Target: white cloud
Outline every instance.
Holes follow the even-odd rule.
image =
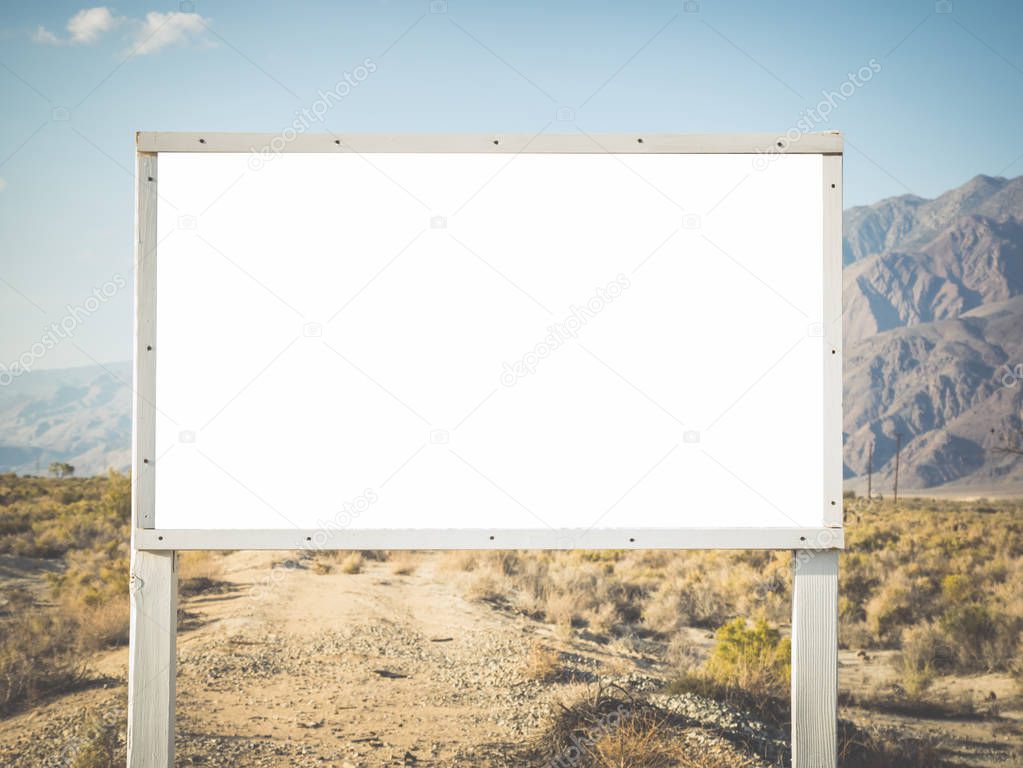
[[[121,17],[115,16],[109,8],[100,6],[80,10],[69,19],[66,26],[69,36],[65,40],[59,37],[44,27],[39,25],[32,38],[37,42],[51,45],[72,44],[89,44],[95,42],[104,34],[117,26],[125,20]]]
[[[44,27],[39,25],[33,35],[33,39],[35,42],[52,45],[58,45],[62,42],[58,37]]]
[[[118,25],[123,20],[114,16],[108,7],[95,7],[81,10],[69,19],[67,26],[72,42],[85,44],[92,43],[104,33]]]
[[[127,25],[131,31],[129,46],[123,53],[143,55],[154,53],[168,46],[186,44],[203,38],[208,20],[196,13],[151,11],[142,19],[135,20],[117,16],[107,7],[101,6],[81,10],[74,14],[65,25],[69,36],[63,38],[42,26],[38,26],[32,37],[35,42],[50,45],[80,44],[84,45],[94,43],[108,32],[122,25]]]
[[[144,21],[138,23],[131,49],[134,53],[141,55],[153,53],[167,46],[187,43],[201,37],[206,30],[205,19],[197,13],[174,12],[166,13],[152,11],[147,13]]]

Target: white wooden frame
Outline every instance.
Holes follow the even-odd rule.
[[[844,547],[842,504],[841,302],[842,138],[837,132],[805,134],[794,140],[774,134],[621,134],[605,135],[447,134],[443,135],[154,133],[140,132],[137,136],[136,289],[133,443],[133,509],[128,761],[129,767],[168,768],[173,765],[174,745],[176,586],[175,551],[209,549],[320,550],[391,549],[730,549],[792,550],[794,554],[792,733],[793,768],[836,766],[838,551]],[[824,429],[821,446],[825,469],[820,527],[809,528],[708,528],[577,530],[168,530],[155,528],[156,237],[158,154],[169,152],[268,152],[318,153],[358,152],[669,154],[821,154],[823,158],[824,358]]]

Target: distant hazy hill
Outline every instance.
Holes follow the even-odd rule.
[[[45,473],[50,461],[64,461],[75,466],[76,474],[97,474],[110,468],[125,469],[130,465],[131,408],[130,403],[131,368],[128,362],[109,365],[33,372],[18,377],[6,387],[0,388],[0,471],[16,471],[23,474],[36,472],[37,467]]]
[[[844,257],[846,474],[851,488],[864,489],[869,445],[874,442],[875,489],[890,492],[897,432],[904,434],[900,488],[933,488],[946,483],[961,491],[1023,492],[1023,458],[997,450],[1020,433],[1023,410],[1023,383],[1011,375],[1023,358],[1023,176],[1012,180],[980,176],[932,201],[907,195],[845,211]]]
[[[897,432],[904,434],[900,487],[980,493],[1023,492],[1023,457],[998,451],[1023,428],[1023,382],[1010,375],[1023,361],[1023,177],[1010,180],[980,176],[933,200],[904,195],[846,211],[844,244],[845,360],[845,470],[848,488],[865,489],[868,448],[874,444],[874,491],[891,492]],[[130,452],[130,371],[128,362],[108,366],[30,373],[0,391],[0,470],[32,472],[54,460],[68,461],[82,474],[128,467]]]

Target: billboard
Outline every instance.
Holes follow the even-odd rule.
[[[264,135],[139,134],[140,163],[151,182],[140,187],[136,401],[136,518],[139,538],[147,548],[290,548],[308,542],[335,548],[833,547],[841,543],[840,316],[841,137],[809,134],[787,147],[767,136],[298,136],[289,143]]]

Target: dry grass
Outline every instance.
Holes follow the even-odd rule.
[[[563,675],[560,654],[556,651],[545,646],[539,642],[534,642],[531,647],[523,666],[522,674],[526,679],[546,683],[553,682],[560,679]]]
[[[179,579],[179,596],[184,597],[213,593],[220,593],[230,591],[232,586],[223,579],[223,570],[222,555],[216,552],[208,551],[187,551],[178,553],[177,560]]]
[[[112,768],[123,765],[127,762],[125,718],[108,713],[106,717],[100,717],[92,712],[85,712],[76,724],[73,736],[64,748],[59,765],[71,768]],[[123,709],[118,715],[124,715]]]
[[[680,632],[673,635],[669,641],[665,650],[665,659],[671,667],[683,673],[699,667],[706,659],[706,654],[701,647],[697,646],[686,633]]]
[[[1018,650],[1023,621],[1023,527],[1019,526],[1020,505],[912,500],[902,502],[898,511],[885,504],[855,500],[848,502],[847,551],[843,558],[841,611],[845,640],[854,637],[867,648],[902,648],[911,672],[925,671],[928,663],[936,674],[1008,671]],[[933,646],[933,653],[926,653],[926,645]]]
[[[714,750],[708,750],[705,741],[711,734],[642,700],[622,696],[620,691],[599,687],[582,697],[555,710],[536,741],[522,758],[522,764],[541,766],[572,766],[576,768],[745,768],[758,763],[722,740]],[[690,739],[698,732],[703,739]]]
[[[677,765],[678,746],[669,739],[661,721],[651,716],[629,717],[616,728],[606,732],[595,741],[593,748],[594,763],[602,768],[667,768]]]
[[[394,575],[406,576],[415,573],[417,566],[417,558],[412,552],[396,552],[390,555],[389,560],[391,571]]]
[[[115,646],[127,644],[129,639],[129,624],[128,601],[126,597],[123,601],[107,601],[91,607],[65,599],[60,602],[65,615],[76,628],[76,638],[78,647],[84,651],[96,651]]]
[[[30,608],[27,612],[3,618],[0,626],[0,714],[11,713],[19,704],[38,700],[53,693],[71,690],[81,684],[86,674],[73,638],[78,627],[69,619],[62,619],[56,612]]]
[[[848,648],[904,650],[898,671],[904,690],[926,692],[933,676],[1009,671],[1018,668],[1023,628],[1023,527],[1018,523],[1023,507],[1015,502],[977,503],[924,500],[903,501],[897,511],[888,504],[849,498],[847,504],[846,550],[842,564],[840,641]],[[460,552],[447,555],[443,567],[459,576],[470,596],[554,625],[562,638],[582,631],[611,641],[652,636],[668,644],[686,626],[716,630],[736,618],[786,626],[790,620],[791,592],[790,554],[782,552],[571,551],[567,552]]]
[[[838,764],[844,768],[941,768],[947,764],[942,758],[939,749],[933,741],[906,737],[893,728],[859,728],[846,721],[839,721],[838,746]]]
[[[63,570],[49,578],[51,599],[38,605],[30,595],[9,593],[0,618],[0,712],[11,712],[17,707],[81,685],[86,675],[82,660],[84,653],[126,642],[128,627],[128,587],[130,484],[127,476],[111,473],[107,477],[54,479],[0,475],[0,553],[62,559]]]
[[[179,581],[184,582],[194,580],[220,581],[223,576],[223,564],[219,554],[211,551],[184,551],[178,553],[178,569]]]
[[[578,552],[500,552],[452,553],[445,558],[445,568],[460,575],[471,597],[507,606],[519,612],[563,628],[569,627],[609,639],[635,634],[660,636],[667,639],[683,626],[715,628],[731,618],[746,615],[781,622],[788,617],[788,559],[783,553],[750,553],[634,551]]]
[[[125,764],[127,760],[126,751],[125,729],[120,719],[114,721],[104,720],[90,713],[86,713],[78,730],[77,738],[73,743],[67,764],[71,768],[110,768]]]
[[[346,574],[357,574],[363,571],[365,564],[365,558],[360,552],[352,552],[345,555],[340,562],[338,567],[340,572]]]

